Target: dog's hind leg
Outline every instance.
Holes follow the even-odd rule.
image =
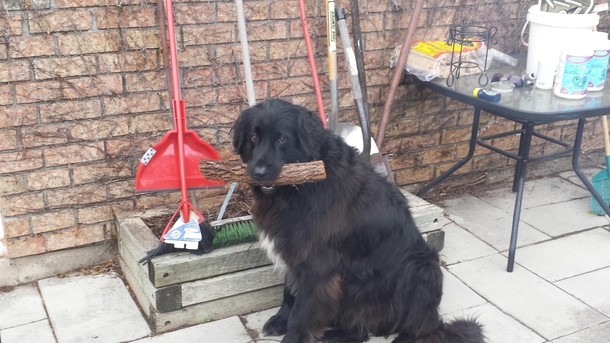
[[[283,301],[279,310],[277,314],[271,317],[265,324],[263,328],[263,334],[266,336],[280,336],[285,334],[287,330],[287,326],[288,320],[294,304],[295,298],[288,287],[286,285],[284,288]]]
[[[321,338],[321,342],[330,343],[359,343],[368,341],[368,335],[366,332],[356,331],[350,331],[339,329],[332,329],[325,332],[323,337]]]

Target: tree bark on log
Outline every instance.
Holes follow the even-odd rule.
[[[294,185],[324,180],[326,177],[325,168],[322,161],[314,161],[305,163],[290,163],[284,165],[280,174],[276,180],[270,183],[265,183],[265,185]],[[247,171],[247,164],[240,162],[217,160],[208,160],[202,159],[199,165],[202,173],[208,180],[221,180],[229,182],[244,182],[254,184]]]

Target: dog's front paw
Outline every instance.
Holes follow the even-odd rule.
[[[287,330],[287,318],[278,314],[272,317],[267,321],[263,327],[263,334],[266,336],[280,336],[285,334]]]

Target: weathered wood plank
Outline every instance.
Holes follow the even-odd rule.
[[[193,304],[200,303],[235,295],[282,284],[283,282],[283,277],[280,272],[274,270],[273,266],[267,266],[263,267],[247,270],[207,279],[182,284],[182,302],[183,306],[188,306]]]
[[[276,286],[251,292],[185,307],[178,310],[164,313],[153,312],[152,319],[153,328],[158,333],[175,329],[187,325],[191,325],[200,324],[205,321],[223,319],[231,316],[245,314],[275,307],[281,304],[283,292],[283,286]]]
[[[130,286],[131,289],[136,297],[138,303],[145,314],[147,321],[151,322],[151,317],[152,311],[154,311],[151,307],[151,303],[148,298],[145,294],[144,287],[140,284],[140,280],[134,276],[130,268],[126,264],[125,260],[120,256],[118,256],[119,265],[122,270],[126,280]]]
[[[125,260],[130,269],[136,274],[136,270],[141,270],[148,276],[148,267],[138,264],[137,261],[143,257],[146,256],[147,252],[157,247],[159,240],[154,236],[150,230],[140,218],[125,218],[117,222],[117,233],[119,244],[119,254],[124,256],[123,252],[126,251],[133,257]]]
[[[242,270],[244,270],[271,264],[265,253],[260,249],[258,243],[247,243],[229,247],[217,249],[207,254],[201,255],[196,255],[186,252],[158,256],[149,262],[150,279],[156,287],[160,287],[218,276]]]

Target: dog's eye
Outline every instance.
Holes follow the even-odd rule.
[[[256,142],[258,138],[256,134],[252,134],[250,137],[250,138],[252,142]]]
[[[278,142],[280,143],[284,143],[286,141],[286,137],[285,136],[281,136],[278,138]]]

